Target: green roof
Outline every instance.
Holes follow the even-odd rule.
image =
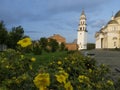
[[[120,17],[120,10],[115,14],[115,18]]]
[[[119,23],[115,20],[111,20],[107,23],[110,24],[117,24]]]

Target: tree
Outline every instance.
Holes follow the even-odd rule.
[[[60,49],[61,51],[65,50],[65,44],[62,42],[60,45]]]
[[[14,27],[11,29],[13,30],[9,32],[9,36],[8,43],[7,43],[9,48],[11,48],[15,49],[17,45],[17,42],[21,39],[22,39],[24,35],[24,31],[22,27],[20,26],[16,27]]]
[[[8,33],[2,20],[0,23],[0,44],[6,44],[6,41],[8,37]]]
[[[39,40],[40,45],[43,50],[46,50],[46,48],[48,44],[48,39],[44,37],[40,38],[40,42]]]
[[[59,46],[58,42],[54,39],[50,39],[49,44],[50,47],[52,52],[58,51],[56,50],[60,47]]]

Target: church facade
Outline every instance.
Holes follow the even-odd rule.
[[[95,36],[96,42],[95,41],[96,47],[96,49],[109,49],[120,48],[120,11],[119,11],[114,15],[116,16],[112,16],[111,20],[97,32],[96,32]]]

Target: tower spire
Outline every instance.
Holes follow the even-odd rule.
[[[81,15],[85,15],[84,10],[83,8]]]

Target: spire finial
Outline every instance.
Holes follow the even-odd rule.
[[[84,10],[84,8],[82,8],[82,12],[81,15],[85,15]]]
[[[114,17],[113,12],[112,10],[112,15],[111,20],[114,20]]]

